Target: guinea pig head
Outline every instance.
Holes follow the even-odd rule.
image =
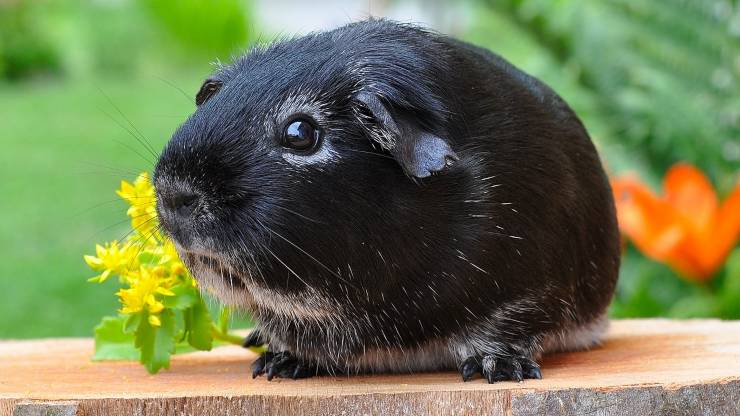
[[[176,131],[162,153],[154,174],[158,212],[163,230],[174,240],[179,252],[197,279],[216,289],[224,299],[236,304],[250,288],[267,288],[284,292],[307,290],[340,293],[364,278],[380,286],[388,268],[426,260],[409,253],[408,247],[425,242],[424,225],[444,221],[440,188],[453,179],[457,156],[446,139],[446,110],[433,75],[440,70],[430,62],[398,47],[377,48],[376,42],[351,33],[352,26],[337,35],[319,34],[275,44],[255,51],[220,69],[205,82],[196,96],[197,109]]]

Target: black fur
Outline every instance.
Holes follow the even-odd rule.
[[[405,364],[387,367],[402,371],[459,366],[466,380],[479,371],[491,381],[540,376],[535,362],[548,338],[593,323],[603,315],[613,293],[619,266],[619,241],[611,190],[596,152],[582,124],[565,103],[547,87],[486,50],[420,29],[382,20],[370,20],[256,49],[213,74],[199,95],[199,109],[178,129],[162,154],[154,176],[161,222],[199,280],[210,269],[222,277],[227,293],[254,313],[262,338],[291,368],[274,374],[289,376],[290,370],[311,368],[331,372],[380,370],[385,367],[359,363],[368,352],[390,359],[401,350],[408,355],[437,342],[448,346],[455,364],[440,358],[437,366]],[[324,133],[320,146],[328,155],[305,156],[279,147],[284,120],[295,112],[312,116]],[[255,295],[257,288],[292,299],[309,310],[294,315],[278,310]],[[447,161],[431,176],[414,174],[415,157],[437,162]],[[435,138],[440,146],[420,151],[414,138],[422,134]],[[269,363],[267,355],[254,374],[261,374]],[[309,301],[309,293],[325,303]]]

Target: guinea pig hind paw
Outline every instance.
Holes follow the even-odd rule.
[[[520,382],[524,379],[541,379],[542,377],[539,365],[534,361],[529,358],[522,356],[505,356],[501,357],[494,355],[485,355],[481,360],[476,357],[470,357],[463,361],[460,367],[460,371],[464,382],[472,379],[475,374],[479,373],[490,383],[501,381],[515,381]]]

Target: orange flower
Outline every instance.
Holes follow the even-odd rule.
[[[664,196],[657,196],[646,186],[634,177],[627,176],[612,180],[620,229],[645,255],[665,263],[682,275],[692,280],[701,281],[709,279],[718,269],[734,246],[740,232],[740,181],[721,207],[714,189],[704,174],[696,168],[687,164],[675,164],[664,177]]]

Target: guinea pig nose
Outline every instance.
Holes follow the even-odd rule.
[[[170,204],[173,210],[180,216],[189,216],[197,205],[199,197],[195,194],[191,193],[177,193],[171,197]]]

